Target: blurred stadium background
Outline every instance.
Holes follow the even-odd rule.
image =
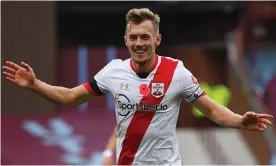
[[[276,115],[276,2],[170,2],[52,2],[1,2],[1,49],[2,64],[8,59],[16,62],[25,61],[33,67],[38,78],[51,84],[69,87],[73,87],[90,79],[106,64],[115,57],[125,59],[129,57],[128,50],[124,47],[125,15],[129,9],[134,8],[146,7],[158,13],[161,17],[160,31],[163,36],[161,47],[157,50],[158,54],[181,59],[184,63],[195,75],[208,95],[218,102],[241,114],[249,110]],[[115,121],[113,100],[112,96],[99,97],[75,108],[61,107],[53,104],[28,91],[19,88],[2,79],[1,88],[1,121],[1,164],[23,165],[36,164],[101,164],[102,159],[101,154],[112,131]],[[197,110],[183,101],[178,122],[177,131],[183,164],[263,164],[276,164],[275,157],[276,153],[275,124],[264,133],[256,133],[222,128],[214,124],[207,119]]]

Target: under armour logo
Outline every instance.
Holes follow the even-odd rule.
[[[120,89],[125,90],[129,89],[128,88],[128,84],[121,83],[120,85]]]

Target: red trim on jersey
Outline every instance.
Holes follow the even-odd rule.
[[[83,84],[84,86],[90,94],[97,95],[92,88],[89,83],[90,82],[87,82]]]
[[[202,91],[204,92],[200,95],[203,96],[207,95],[205,91]]]
[[[158,63],[158,57],[156,53],[155,55],[154,64],[150,70],[149,73],[153,71],[156,67]],[[131,58],[130,63],[131,68],[135,73],[139,73],[139,71],[134,67],[132,59]]]
[[[118,165],[132,165],[135,156],[138,150],[140,144],[154,116],[155,112],[151,111],[139,111],[137,110],[133,116],[133,117],[129,125],[124,139],[122,145],[122,149],[120,154],[119,157]],[[156,74],[153,79],[149,85],[149,89],[151,89],[152,83],[164,83],[164,93],[162,97],[158,98],[154,97],[150,92],[148,96],[145,96],[141,99],[140,104],[143,103],[152,104],[150,105],[160,104],[162,100],[165,95],[167,90],[171,83],[174,72],[178,62],[167,58],[162,57],[161,62],[157,70],[159,74]]]

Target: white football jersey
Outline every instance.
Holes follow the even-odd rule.
[[[186,69],[181,61],[166,57],[155,55],[155,63],[152,69],[149,73],[137,73],[134,69],[131,58],[124,61],[117,59],[112,61],[108,64],[100,71],[95,75],[94,79],[84,84],[88,91],[96,95],[100,95],[108,92],[112,93],[115,99],[116,118],[118,126],[117,133],[116,158],[118,165],[181,165],[181,160],[178,148],[178,143],[176,135],[176,125],[179,113],[180,103],[183,97],[187,102],[193,102],[204,94],[196,80],[190,71]]]

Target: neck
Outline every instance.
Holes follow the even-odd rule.
[[[133,61],[132,62],[134,67],[137,72],[142,73],[146,72],[150,72],[152,71],[154,66],[155,66],[156,55],[154,53],[154,57],[153,55],[149,60],[142,64],[137,63]]]

